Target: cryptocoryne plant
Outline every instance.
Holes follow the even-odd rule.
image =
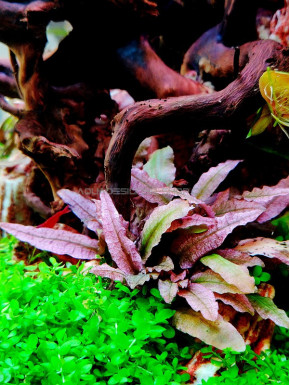
[[[60,190],[58,194],[85,226],[95,234],[94,238],[72,231],[43,227],[54,226],[53,222],[47,223],[38,228],[16,224],[1,223],[2,229],[40,249],[62,255],[66,254],[78,259],[93,260],[91,273],[126,283],[132,290],[150,281],[155,282],[165,302],[172,304],[176,311],[173,321],[176,328],[220,349],[230,347],[236,351],[245,351],[245,337],[237,325],[233,325],[229,308],[236,314],[240,313],[248,319],[269,319],[278,325],[288,328],[288,319],[285,312],[273,303],[274,289],[262,282],[269,278],[262,274],[261,268],[265,266],[264,261],[271,259],[274,264],[288,263],[287,241],[279,241],[271,238],[259,237],[236,240],[234,247],[227,247],[226,239],[237,227],[256,222],[262,224],[279,215],[288,206],[288,179],[284,179],[274,186],[268,186],[238,193],[232,188],[214,193],[230,172],[240,164],[241,160],[229,160],[211,168],[201,176],[190,192],[172,187],[175,175],[172,149],[168,147],[155,152],[144,166],[138,162],[132,170],[132,199],[135,203],[130,224],[119,214],[108,192],[104,190],[100,192],[100,199],[90,199],[69,190]],[[100,256],[105,256],[105,262]]]

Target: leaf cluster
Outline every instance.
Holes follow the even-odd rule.
[[[102,264],[96,263],[91,272],[96,275],[120,281],[127,284],[132,290],[148,281],[156,281],[161,295],[166,303],[172,303],[177,296],[183,304],[184,309],[178,309],[174,317],[174,324],[178,329],[220,349],[228,347],[238,351],[245,350],[245,344],[240,332],[220,312],[221,303],[232,307],[236,312],[245,313],[265,319],[270,319],[280,326],[285,326],[289,323],[285,312],[277,308],[267,290],[255,286],[270,279],[268,273],[261,270],[264,265],[263,258],[271,258],[276,264],[288,263],[288,242],[262,237],[241,240],[234,248],[224,249],[223,244],[227,237],[238,227],[253,222],[264,223],[278,216],[288,206],[288,179],[283,179],[275,186],[265,186],[238,194],[230,189],[216,193],[217,189],[231,171],[235,169],[241,160],[229,160],[211,168],[201,176],[190,192],[172,187],[175,174],[172,149],[167,147],[153,153],[147,164],[132,169],[132,188],[149,206],[147,216],[136,219],[131,227],[118,212],[108,192],[104,190],[100,192],[100,200],[93,200],[68,190],[59,190],[58,194],[85,226],[95,234],[94,238],[66,230],[53,229],[47,222],[37,228],[15,224],[0,223],[1,228],[22,240],[31,243],[33,246],[59,254],[67,254],[75,258],[96,260],[96,254],[104,255],[107,248],[111,259]],[[169,236],[168,255],[161,254],[154,258],[154,253],[165,235]],[[253,267],[252,276],[249,270]]]
[[[189,359],[188,348],[179,349],[176,343],[172,342],[175,333],[168,321],[174,313],[161,299],[158,291],[147,297],[136,289],[131,291],[119,282],[113,290],[107,289],[108,284],[91,274],[82,275],[82,267],[71,266],[62,267],[51,257],[51,267],[42,262],[37,266],[25,266],[23,262],[12,262],[11,257],[13,243],[5,237],[0,244],[0,284],[2,288],[0,295],[0,383],[55,384],[81,384],[107,385],[127,383],[154,385],[176,385],[187,380],[189,375],[176,373],[182,368],[179,364],[179,359]]]
[[[263,352],[259,355],[255,354],[251,347],[247,346],[246,350],[242,353],[235,352],[230,349],[226,349],[222,352],[218,352],[211,347],[202,348],[201,351],[205,354],[204,357],[210,359],[211,363],[221,368],[219,372],[219,376],[213,377],[206,381],[202,379],[202,385],[212,385],[216,384],[229,385],[233,383],[240,385],[245,385],[249,384],[253,385],[260,384],[289,384],[289,360],[287,354],[279,354],[276,350]]]

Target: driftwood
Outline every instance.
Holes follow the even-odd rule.
[[[56,191],[63,187],[74,189],[91,186],[103,173],[103,159],[107,141],[110,137],[109,122],[118,111],[116,105],[109,96],[109,88],[123,88],[131,91],[133,98],[141,100],[148,98],[186,95],[209,91],[202,85],[182,76],[167,66],[154,51],[145,37],[141,35],[144,25],[158,14],[155,1],[145,0],[131,1],[117,0],[83,1],[79,0],[5,1],[0,0],[0,40],[10,48],[11,63],[0,63],[0,107],[19,118],[16,128],[19,138],[19,148],[34,161],[49,182],[52,194],[51,200],[57,199]],[[46,27],[50,21],[68,20],[73,25],[73,31],[61,42],[57,51],[47,59],[42,56],[46,42]],[[10,104],[4,97],[20,97],[24,101],[22,110]],[[108,20],[117,29],[117,34],[104,33],[108,27]],[[132,27],[129,31],[123,28],[124,23]],[[95,50],[89,37],[95,38]],[[100,120],[100,116],[106,116],[106,121]],[[75,46],[80,50],[76,54]],[[99,55],[96,61],[96,50]]]
[[[125,191],[129,189],[130,185],[132,161],[139,144],[147,137],[164,133],[199,131],[203,129],[232,129],[236,131],[245,129],[246,118],[257,110],[262,104],[262,99],[259,92],[258,82],[260,77],[268,66],[281,70],[288,70],[288,52],[282,50],[281,45],[273,41],[267,40],[245,44],[248,53],[247,63],[237,78],[224,89],[211,95],[190,96],[166,99],[152,100],[137,103],[116,116],[113,121],[114,134],[106,155],[105,166],[107,186],[113,195],[116,204],[119,210],[125,217],[129,219],[130,203],[130,195],[120,195],[120,191]]]
[[[245,59],[247,55],[247,50],[248,46],[243,46],[240,53],[240,46],[246,43],[257,39],[256,24],[256,19],[257,3],[250,0],[226,0],[223,20],[218,24],[204,33],[197,41],[195,41],[185,54],[180,73],[185,74],[190,71],[194,70],[207,80],[213,80],[218,87],[223,86],[233,79],[236,70],[235,66],[239,55]]]

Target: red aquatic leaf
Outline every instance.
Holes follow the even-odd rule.
[[[211,321],[215,321],[218,316],[218,305],[216,301],[215,297],[212,291],[201,284],[195,283],[190,283],[187,290],[179,290],[178,295],[186,299],[191,308],[195,311],[200,311],[204,318]]]
[[[124,219],[117,211],[111,198],[107,192],[103,190],[100,195],[101,201],[101,212],[104,236],[112,258],[119,268],[119,269],[128,274],[136,274],[142,270],[143,264],[140,256],[133,241],[129,239],[126,233],[126,228],[124,225]]]
[[[200,200],[206,201],[214,192],[217,188],[224,180],[227,176],[230,171],[234,169],[241,160],[229,160],[218,165],[218,166],[210,168],[207,172],[203,174],[198,181],[194,186],[190,194]]]
[[[58,190],[58,194],[65,203],[69,205],[71,209],[74,213],[84,224],[87,228],[99,234],[102,228],[101,219],[101,214],[97,204],[90,199],[88,199],[83,196],[82,195],[67,189]]]
[[[99,251],[99,242],[88,237],[88,236],[80,234],[76,234],[69,231],[42,227],[43,228],[36,228],[32,226],[26,226],[18,224],[4,223],[0,223],[0,227],[4,230],[13,235],[21,241],[30,243],[33,246],[39,249],[62,255],[66,254],[79,259],[94,259]]]
[[[61,216],[66,214],[70,212],[70,208],[66,206],[64,209],[56,213],[45,221],[45,222],[37,226],[37,228],[45,227],[48,228],[52,228],[58,223]]]

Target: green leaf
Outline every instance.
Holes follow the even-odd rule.
[[[261,266],[255,266],[253,270],[253,276],[255,277],[259,277],[262,273],[263,270]]]
[[[147,172],[150,177],[158,180],[164,183],[168,186],[172,186],[172,184],[175,178],[176,169],[174,165],[174,154],[172,149],[169,145],[167,147],[157,150],[151,155],[149,161],[144,165],[143,169]]]
[[[229,293],[242,293],[240,289],[239,289],[234,285],[230,284],[223,279],[219,274],[215,273],[211,270],[205,270],[207,271],[195,274],[191,277],[191,281],[197,283],[199,283],[215,292],[220,294]]]
[[[248,298],[254,308],[261,317],[265,319],[270,319],[276,324],[283,327],[288,328],[289,328],[289,320],[284,310],[279,309],[274,303],[273,300],[267,297],[263,297],[257,294],[251,294],[246,296],[248,297]]]
[[[264,272],[259,276],[261,277],[259,277],[262,282],[267,282],[271,279],[271,275],[269,273],[265,272]]]
[[[173,220],[181,218],[187,214],[190,208],[189,203],[180,199],[176,199],[166,205],[155,208],[150,216],[147,220],[141,234],[141,242],[140,253],[144,261],[148,259],[154,246],[156,246],[160,242],[162,234],[169,228]]]
[[[202,174],[202,175],[198,181],[194,186],[190,194],[195,197],[204,201],[210,197],[221,183],[222,183],[227,176],[229,172],[233,170],[241,161],[239,160],[230,160],[219,164],[215,167],[210,168],[207,172]]]
[[[173,325],[179,330],[192,336],[200,339],[206,343],[214,346],[219,349],[231,348],[236,351],[243,352],[246,346],[242,337],[232,324],[223,320],[223,318],[219,315],[217,321],[210,321],[203,318],[201,314],[188,309],[186,310],[178,310],[173,318]]]
[[[243,266],[237,265],[229,261],[217,254],[212,255],[201,258],[201,262],[205,265],[209,267],[215,272],[219,274],[224,280],[230,284],[235,285],[241,292],[246,293],[253,293],[255,290],[255,282],[253,277],[251,277],[247,268]]]

